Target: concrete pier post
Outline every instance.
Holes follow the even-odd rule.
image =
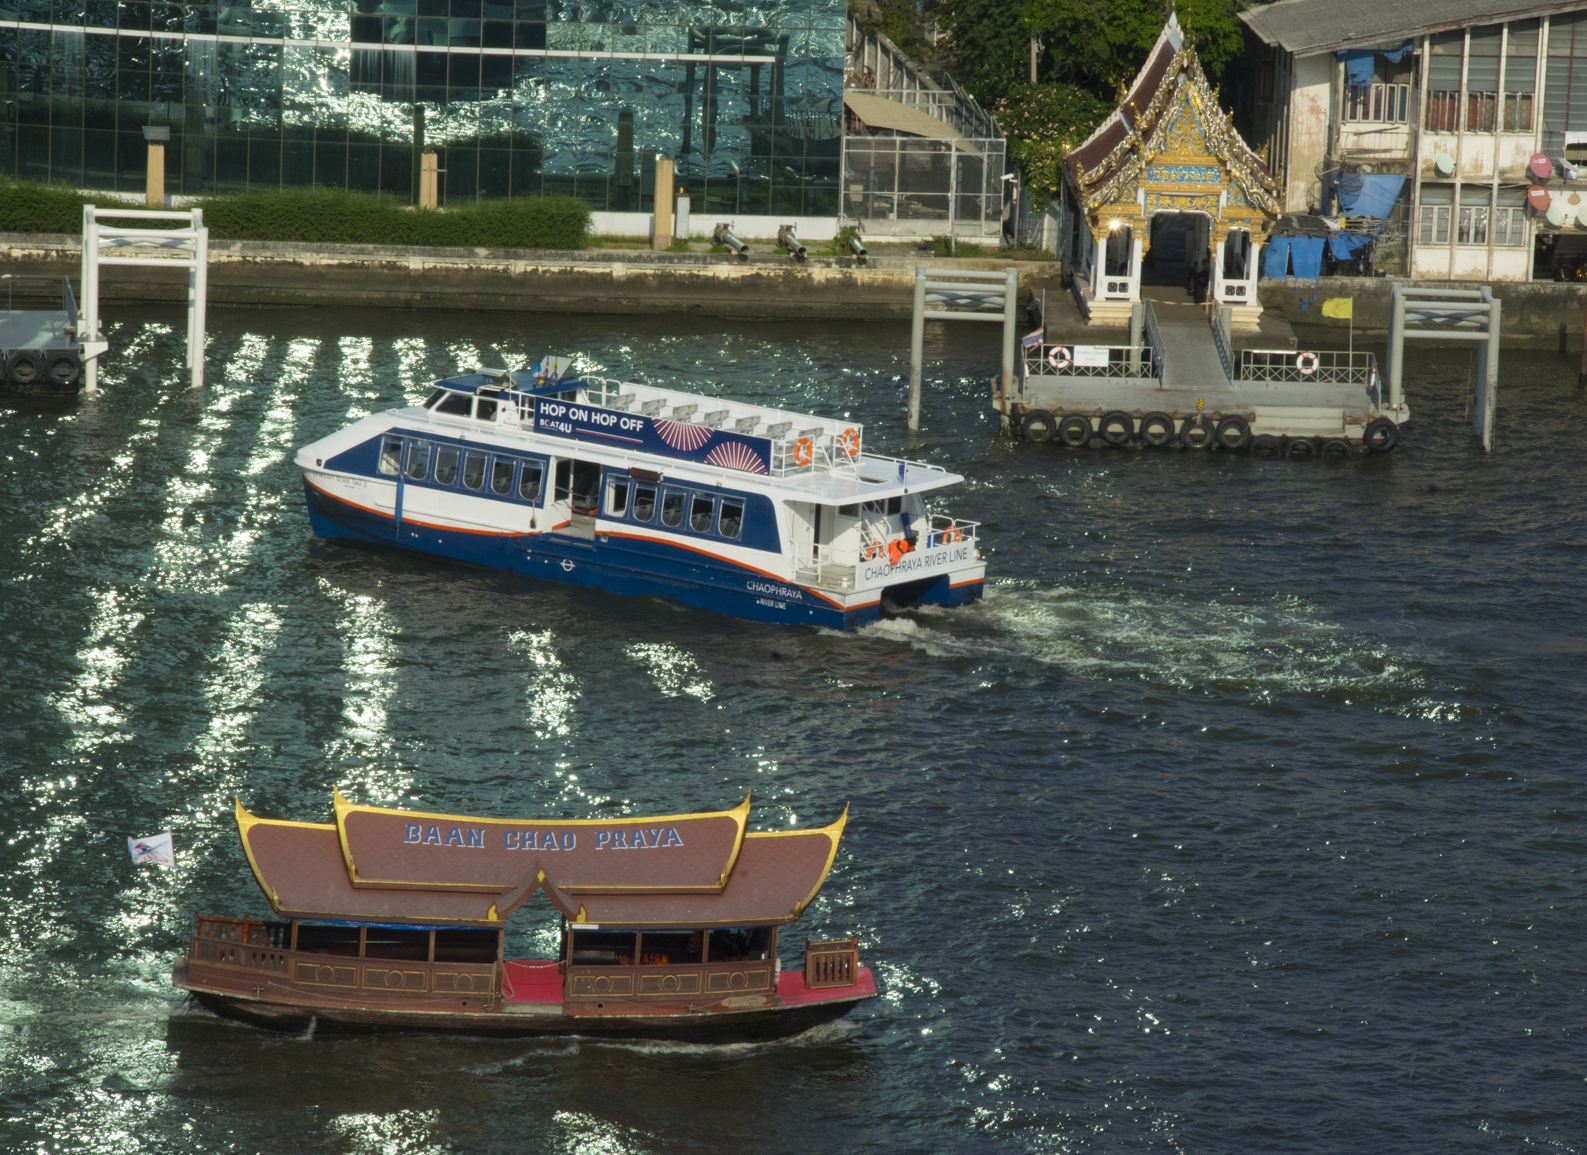
[[[203,388],[204,381],[207,314],[208,230],[203,224],[202,209],[193,209],[192,214],[192,225],[194,233],[194,266],[190,273],[192,300],[189,329],[191,384],[192,388]]]
[[[907,427],[910,432],[918,431],[920,418],[926,287],[926,266],[917,264],[914,291],[912,328],[911,333],[911,362],[909,384]]]
[[[1389,397],[1388,408],[1397,414],[1402,404],[1402,383],[1405,322],[1405,299],[1399,285],[1395,285],[1392,300],[1388,353],[1390,360],[1388,377]]]
[[[1018,274],[1013,268],[1005,273],[1003,312],[1003,333],[1001,403],[1000,407],[1006,418],[1012,398],[1016,391],[1016,368],[1015,353],[1017,340],[1016,325],[1016,313],[1018,294]]]
[[[99,327],[98,309],[97,264],[90,256],[95,255],[98,243],[97,226],[94,219],[94,204],[86,204],[83,210],[83,229],[82,256],[79,286],[79,341],[97,339]],[[84,390],[91,393],[97,391],[97,357],[91,357],[84,364]]]
[[[1480,374],[1482,391],[1480,410],[1482,417],[1482,427],[1476,431],[1481,440],[1483,451],[1492,451],[1495,426],[1499,364],[1500,330],[1502,301],[1494,297],[1488,304],[1488,339],[1480,344],[1483,363]]]

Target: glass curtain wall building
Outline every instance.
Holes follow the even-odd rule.
[[[834,216],[838,210],[845,8],[838,0],[769,0],[763,3],[571,3],[553,0],[260,0],[239,8],[107,0],[0,0],[0,174],[91,189],[142,192],[145,176],[144,124],[170,126],[165,190],[178,196],[318,185],[416,199],[421,153],[439,153],[443,202],[543,194],[576,195],[597,211],[650,212],[654,156],[671,156],[698,212]]]

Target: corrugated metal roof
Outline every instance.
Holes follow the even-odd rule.
[[[1289,0],[1240,12],[1240,18],[1267,44],[1277,44],[1292,54],[1304,56],[1337,49],[1374,47],[1427,33],[1561,12],[1587,9],[1582,0],[1557,0],[1551,3],[1524,3],[1512,0]]]

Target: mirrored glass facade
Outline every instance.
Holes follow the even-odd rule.
[[[443,202],[547,193],[578,196],[596,210],[650,212],[654,156],[670,156],[698,211],[831,216],[838,212],[845,8],[838,0],[769,0],[765,2],[575,3],[555,0],[258,0],[241,8],[106,0],[0,0],[0,172],[20,178],[135,193],[144,188],[146,155],[142,125],[169,125],[165,190],[178,195],[321,185],[416,199],[420,153],[438,152]]]

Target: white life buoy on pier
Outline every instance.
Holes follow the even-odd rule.
[[[1048,361],[1055,370],[1067,369],[1072,364],[1072,354],[1069,346],[1057,345],[1052,348],[1048,355]]]
[[[1320,363],[1320,357],[1315,352],[1304,352],[1297,355],[1295,363],[1297,371],[1304,376],[1309,376],[1316,372]]]

